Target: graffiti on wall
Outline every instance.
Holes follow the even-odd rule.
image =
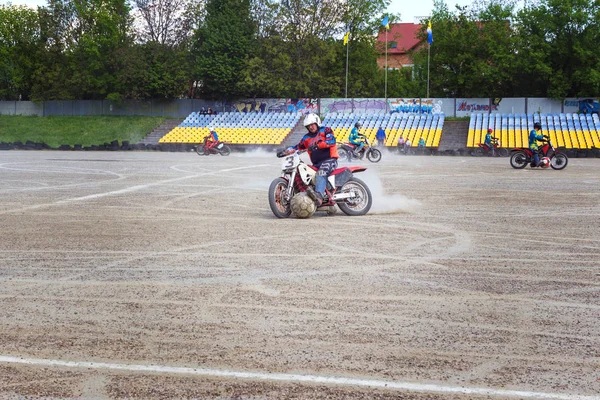
[[[354,112],[361,113],[366,113],[386,110],[386,104],[385,99],[335,99],[321,99],[321,113],[325,115],[332,112],[339,113],[350,113]]]
[[[456,112],[467,112],[486,111],[484,112],[497,111],[498,109],[498,104],[490,104],[488,100],[484,102],[475,100],[459,100],[456,105]]]
[[[385,99],[353,99],[354,112],[365,113],[384,111],[386,111],[386,104]]]
[[[564,100],[564,106],[565,112],[575,112],[587,114],[590,113],[598,113],[600,110],[600,104],[597,99],[587,98],[589,99],[568,99]]]
[[[390,113],[412,113],[427,114],[442,113],[442,100],[413,98],[397,98],[395,99],[389,99],[389,105]]]
[[[250,113],[254,112],[258,113],[271,112],[280,112],[305,114],[318,112],[318,99],[301,98],[299,99],[251,99],[236,101],[228,106],[229,111],[236,111],[242,113]]]
[[[334,112],[339,113],[351,113],[353,110],[353,99],[321,99],[321,113],[326,114]]]

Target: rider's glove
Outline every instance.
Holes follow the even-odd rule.
[[[279,150],[277,153],[277,157],[280,158],[284,157],[287,154],[285,150]]]
[[[315,145],[310,146],[308,150],[312,152],[319,150],[318,144],[313,144]]]

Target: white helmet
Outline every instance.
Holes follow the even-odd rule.
[[[321,125],[321,120],[317,114],[313,114],[311,113],[306,116],[304,120],[303,125],[306,127],[315,123],[320,127]]]

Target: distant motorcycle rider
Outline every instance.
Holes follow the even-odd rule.
[[[307,128],[308,132],[300,141],[298,145],[290,147],[283,151],[283,154],[290,154],[298,150],[307,150],[312,163],[314,167],[318,168],[315,186],[315,191],[310,186],[307,190],[307,192],[315,202],[318,208],[323,202],[327,181],[327,179],[337,167],[337,163],[338,155],[335,137],[331,127],[321,127],[321,121],[318,115],[314,114],[308,114],[304,120],[303,125]]]
[[[539,147],[537,141],[545,141],[546,137],[538,133],[541,131],[541,124],[537,121],[534,125],[534,129],[530,131],[529,138],[529,148],[533,154],[533,161],[530,167],[535,167],[539,166],[540,162],[539,153]]]
[[[207,153],[214,147],[219,143],[218,135],[216,131],[212,130],[210,130],[210,134],[208,136],[204,137],[204,149],[205,153]]]
[[[484,143],[488,148],[489,151],[491,151],[492,156],[495,155],[494,140],[498,139],[497,138],[493,136],[492,137],[493,129],[489,128],[485,137]]]
[[[349,142],[355,146],[353,152],[356,157],[359,157],[360,152],[363,148],[365,143],[363,138],[366,137],[358,131],[362,126],[361,122],[357,122],[351,132],[349,136]]]

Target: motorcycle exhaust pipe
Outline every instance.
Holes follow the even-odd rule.
[[[332,198],[334,201],[348,199],[356,197],[355,194],[351,193],[344,193],[340,194],[335,194]]]

